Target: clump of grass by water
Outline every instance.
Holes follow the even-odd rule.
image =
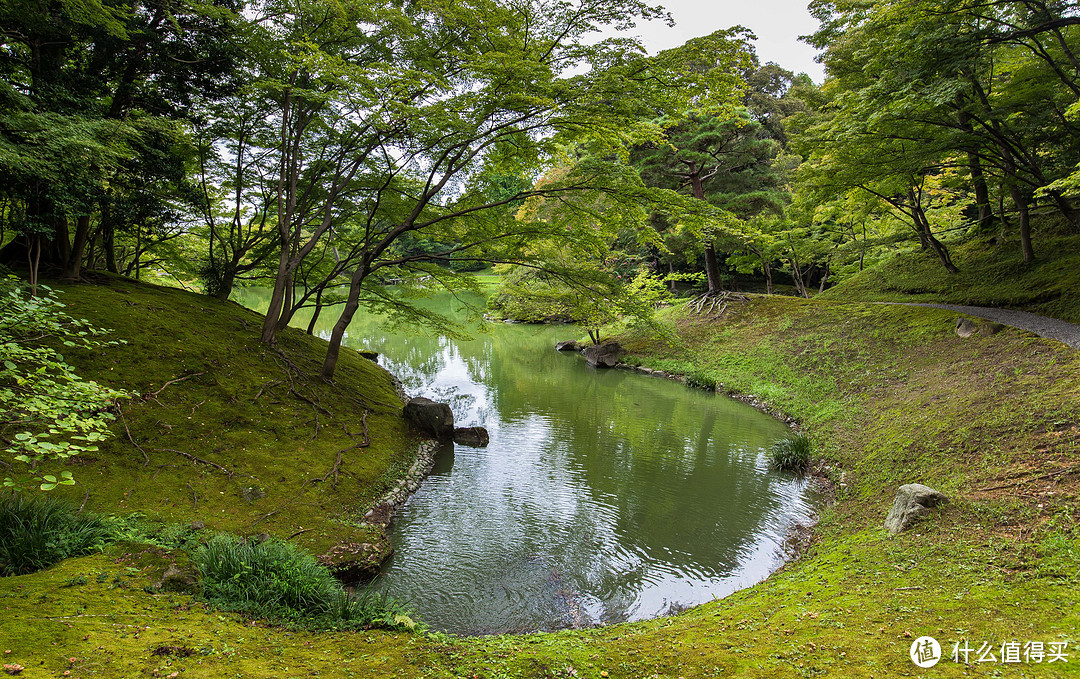
[[[367,592],[358,595],[347,593],[326,567],[320,564],[309,554],[289,543],[273,538],[262,542],[245,540],[228,534],[219,534],[194,551],[193,558],[202,578],[202,598],[220,609],[239,612],[252,617],[295,624],[314,629],[382,627],[413,630],[416,626],[401,603],[388,596]]]
[[[777,470],[799,473],[805,472],[809,468],[812,457],[812,448],[809,437],[804,434],[799,434],[790,438],[781,440],[773,444],[769,449],[767,455],[770,467]]]
[[[51,495],[12,493],[0,496],[0,575],[17,575],[31,573],[45,568],[68,557],[84,555],[99,549],[111,538],[111,530],[106,522],[94,515],[80,512],[69,503]]]

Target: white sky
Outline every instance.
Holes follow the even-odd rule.
[[[754,45],[761,63],[772,61],[795,73],[806,72],[819,85],[824,79],[823,67],[814,61],[815,49],[798,40],[798,36],[810,34],[817,29],[818,23],[807,11],[807,0],[655,0],[670,12],[676,23],[672,29],[659,22],[641,22],[631,33],[640,37],[651,54],[682,44],[691,38],[709,34],[719,29],[739,25],[749,28],[758,38]]]

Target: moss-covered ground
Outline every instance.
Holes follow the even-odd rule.
[[[277,350],[259,343],[262,317],[237,305],[176,289],[135,283],[118,277],[100,277],[95,284],[61,287],[60,297],[71,314],[110,330],[127,344],[94,352],[70,352],[67,358],[84,376],[137,394],[121,404],[121,416],[111,429],[116,434],[94,453],[76,458],[72,471],[80,484],[67,492],[71,500],[101,514],[145,515],[149,523],[184,525],[202,521],[207,531],[225,531],[244,535],[265,533],[293,540],[317,554],[336,543],[378,538],[353,525],[358,513],[411,462],[416,444],[400,416],[402,403],[390,374],[352,350],[345,350],[333,386],[311,376],[320,364],[324,342],[291,328],[280,332]],[[366,429],[371,445],[360,448]],[[342,450],[336,475],[331,472]]]
[[[899,253],[855,275],[823,293],[820,298],[836,300],[933,302],[1011,308],[1034,312],[1080,324],[1080,236],[1045,233],[1035,240],[1037,260],[1024,264],[1018,245],[1013,242],[1000,242],[995,239],[976,238],[950,247],[953,259],[960,272],[949,274],[931,252],[918,250]]]
[[[963,339],[952,333],[954,314],[933,309],[756,297],[716,318],[695,317],[673,308],[668,317],[682,341],[673,346],[641,336],[624,336],[636,361],[760,398],[796,417],[834,468],[837,502],[824,511],[805,554],[757,586],[673,617],[588,630],[465,639],[405,633],[308,633],[270,627],[206,609],[191,597],[155,588],[174,553],[145,545],[118,544],[104,554],[69,560],[41,573],[0,580],[0,654],[27,668],[22,676],[186,677],[710,677],[1075,676],[1080,674],[1080,536],[1077,493],[1080,451],[1080,352],[1014,329]],[[152,458],[148,466],[123,432],[76,476],[92,492],[87,506],[114,512],[140,511],[174,521],[198,518],[214,528],[244,532],[348,529],[332,519],[351,504],[327,483],[306,483],[332,467],[334,452],[352,440],[328,423],[313,442],[313,407],[284,390],[255,399],[263,383],[285,379],[277,357],[257,345],[257,317],[236,307],[181,293],[114,282],[71,291],[73,307],[131,340],[129,357],[84,357],[97,376],[119,371],[122,384],[149,394],[171,379],[203,371],[125,409],[133,436]],[[390,409],[389,383],[376,395],[358,374],[353,393],[316,392],[338,418],[353,396],[367,405],[373,441],[369,469],[350,456],[338,489],[349,483],[358,496],[396,464],[392,446],[408,442]],[[923,482],[949,494],[952,500],[898,537],[888,537],[881,525],[898,484]],[[974,649],[967,664],[944,661],[923,671],[908,659],[909,645],[922,634],[937,637],[948,656],[958,641]],[[1068,662],[978,662],[989,648],[999,661],[1003,643],[1063,643]],[[314,360],[312,340],[291,334],[282,340],[285,351],[301,367]],[[162,451],[178,448],[236,470],[235,477]],[[268,496],[248,505],[240,472],[259,478]],[[133,337],[138,329],[169,332],[154,339]],[[187,492],[187,483],[200,489],[198,510]],[[369,368],[357,357],[350,370]]]

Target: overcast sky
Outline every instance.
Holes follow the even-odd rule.
[[[773,61],[796,73],[805,72],[819,85],[824,79],[823,67],[814,61],[815,49],[799,41],[797,36],[811,34],[818,26],[817,22],[807,11],[807,0],[656,0],[671,13],[677,24],[672,29],[659,22],[641,22],[632,33],[641,37],[650,53],[677,46],[691,38],[709,34],[718,29],[739,25],[749,28],[757,37],[755,44],[758,56],[762,63]]]

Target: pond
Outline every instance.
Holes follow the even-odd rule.
[[[379,318],[357,316],[347,334],[346,345],[380,352],[380,362],[402,379],[408,394],[450,403],[457,426],[486,426],[491,437],[487,448],[443,447],[431,475],[395,516],[390,532],[395,550],[375,586],[403,600],[430,628],[463,635],[544,630],[637,620],[667,614],[726,595],[760,581],[784,561],[784,541],[795,523],[810,524],[816,499],[805,481],[767,469],[764,450],[788,432],[782,423],[738,401],[662,379],[620,370],[592,370],[579,354],[554,352],[554,343],[585,334],[575,327],[498,324],[466,341],[409,332],[388,333]],[[252,308],[265,309],[266,293],[246,290],[233,297]],[[333,320],[329,314],[319,332],[327,337]],[[451,306],[450,297],[438,297],[429,304]]]

